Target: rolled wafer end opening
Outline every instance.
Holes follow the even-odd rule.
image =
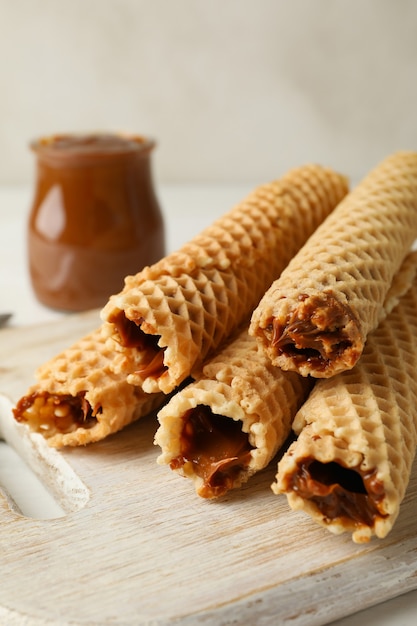
[[[181,470],[184,474],[198,479],[197,484],[197,494],[202,497],[208,499],[218,498],[231,489],[240,485],[246,478],[247,471],[251,458],[251,451],[253,447],[249,442],[248,434],[242,431],[242,422],[213,413],[210,407],[205,405],[199,405],[189,410],[182,416],[183,425],[180,437],[180,454],[169,463],[172,470]]]
[[[256,334],[267,351],[272,363],[286,370],[296,371],[303,376],[310,375],[317,378],[327,378],[343,371],[353,368],[362,353],[364,343],[358,322],[350,308],[336,299],[331,293],[321,293],[312,295],[300,294],[295,307],[288,313],[271,317],[266,323],[263,330],[257,329]]]
[[[71,433],[78,428],[91,429],[97,424],[97,417],[101,411],[101,407],[92,407],[85,397],[85,393],[79,393],[74,396],[67,394],[56,394],[45,391],[36,391],[21,398],[13,410],[16,421],[27,424],[32,431],[40,433],[48,440],[58,435]]]
[[[383,509],[385,495],[384,484],[378,479],[376,469],[364,471],[359,467],[346,467],[342,461],[336,460],[328,462],[322,462],[313,458],[298,459],[293,471],[278,479],[278,485],[273,485],[273,490],[277,493],[294,494],[308,504],[306,508],[315,511],[320,517],[320,522],[331,530],[335,528],[337,532],[350,531],[354,541],[359,542],[368,541],[381,520],[385,520],[388,516]]]
[[[129,319],[123,310],[119,310],[110,317],[109,323],[113,325],[118,342],[124,347],[137,349],[139,358],[132,362],[131,371],[127,372],[129,383],[141,386],[149,393],[153,393],[161,390],[166,393],[171,392],[175,385],[170,385],[167,379],[168,367],[164,364],[165,348],[159,346],[160,337],[152,327],[146,323],[143,317],[139,317],[134,319]]]

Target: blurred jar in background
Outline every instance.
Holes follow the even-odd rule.
[[[125,276],[135,273],[159,260],[165,253],[165,243],[163,217],[155,192],[151,170],[151,154],[155,146],[154,141],[146,137],[114,133],[95,133],[91,134],[60,134],[35,140],[29,145],[36,155],[37,169],[34,197],[28,224],[28,254],[30,274],[35,293],[39,301],[52,308],[71,311],[80,311],[103,306],[110,295],[119,292],[123,287]]]

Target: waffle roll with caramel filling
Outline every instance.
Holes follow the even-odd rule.
[[[353,369],[317,382],[308,399],[298,412],[292,426],[298,436],[279,462],[276,481],[271,487],[276,494],[286,494],[290,508],[303,511],[334,534],[350,532],[355,543],[368,542],[372,536],[383,538],[390,532],[398,515],[408,485],[417,443],[417,277],[399,303],[369,336],[360,360]]]
[[[284,369],[297,371],[304,376],[326,378],[353,367],[361,355],[368,333],[376,328],[380,320],[384,301],[393,279],[417,235],[417,152],[398,152],[385,159],[349,194],[318,228],[262,297],[252,316],[249,334],[256,336],[262,349],[267,353],[274,364]]]
[[[206,498],[216,498],[247,481],[253,474],[266,467],[290,434],[292,420],[311,388],[312,381],[292,372],[283,372],[271,365],[270,361],[258,350],[256,341],[249,336],[246,328],[241,333],[204,366],[197,379],[174,395],[158,414],[159,425],[154,442],[162,448],[157,463],[169,465],[172,470],[193,480],[197,495]]]
[[[348,192],[346,178],[329,169],[314,165],[308,165],[290,171],[279,180],[259,187],[232,210],[203,231],[180,249],[137,274],[126,278],[124,289],[111,297],[102,312],[102,319],[107,325],[108,334],[120,348],[120,358],[114,362],[131,384],[140,385],[145,391],[170,393],[219,348],[222,343],[249,317],[265,291],[311,234]],[[136,358],[126,357],[122,350],[126,347],[135,347]]]
[[[32,431],[41,433],[52,447],[74,446],[83,445],[100,440],[124,427],[128,424],[160,407],[166,398],[162,393],[154,394],[147,394],[141,389],[128,384],[125,377],[112,371],[113,353],[100,327],[78,341],[38,368],[36,375],[37,381],[18,402],[14,409],[15,420],[26,424]]]

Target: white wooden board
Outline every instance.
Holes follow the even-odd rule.
[[[254,477],[250,483],[215,503],[196,497],[191,482],[156,464],[157,448],[152,444],[157,421],[151,415],[104,441],[84,448],[59,452],[48,448],[39,437],[26,437],[9,416],[2,416],[1,433],[40,475],[68,513],[62,517],[46,520],[27,518],[20,513],[9,498],[0,494],[0,623],[8,626],[83,625],[136,625],[197,624],[212,625],[283,624],[315,626],[342,617],[417,587],[417,479],[415,471],[397,523],[389,538],[357,547],[348,536],[335,537],[316,525],[305,515],[289,511],[285,498],[274,496],[269,487],[275,474],[276,464]],[[99,324],[97,313],[76,315],[50,325],[0,330],[0,391],[16,400],[31,383],[35,367]]]

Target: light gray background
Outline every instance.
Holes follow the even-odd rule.
[[[154,155],[154,169],[160,183],[261,183],[279,176],[290,167],[313,161],[338,168],[357,180],[387,154],[401,148],[417,148],[417,1],[405,0],[0,0],[0,184],[26,183],[32,179],[33,158],[26,146],[34,136],[63,131],[108,130],[133,131],[154,136],[159,143]]]

